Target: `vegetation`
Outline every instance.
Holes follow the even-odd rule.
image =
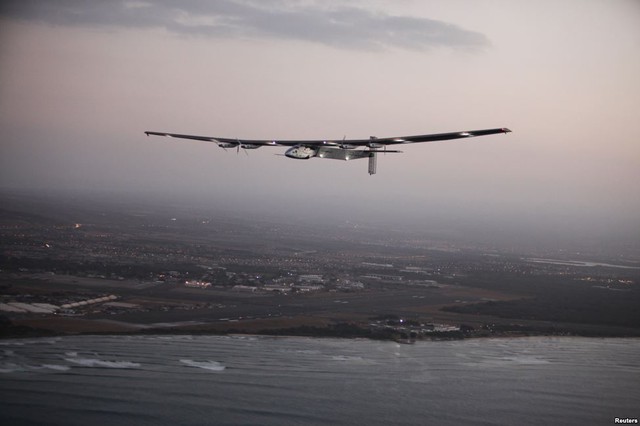
[[[607,288],[603,286],[594,287],[588,283],[556,279],[542,280],[538,278],[534,283],[524,280],[510,279],[509,283],[514,291],[528,295],[520,300],[502,301],[490,301],[481,303],[444,307],[444,311],[468,314],[491,315],[496,317],[526,320],[538,320],[569,323],[592,324],[640,328],[640,290],[632,288],[626,289]],[[501,283],[492,283],[491,287],[502,287],[505,281]]]

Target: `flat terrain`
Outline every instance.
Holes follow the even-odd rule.
[[[368,332],[427,333],[456,329],[466,336],[535,334],[640,335],[639,288],[640,271],[632,256],[591,259],[587,265],[574,256],[553,261],[539,261],[557,253],[520,253],[431,238],[426,234],[382,231],[377,227],[328,227],[275,218],[240,217],[227,212],[187,209],[177,206],[106,202],[95,203],[19,196],[6,194],[0,214],[0,306],[5,336],[38,333],[135,332],[261,332],[310,334],[346,324]],[[20,311],[20,306],[44,304],[59,308],[49,313]]]

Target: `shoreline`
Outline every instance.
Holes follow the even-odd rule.
[[[233,325],[217,323],[206,323],[190,321],[178,323],[151,324],[147,325],[109,320],[68,318],[55,321],[45,318],[34,320],[21,320],[0,326],[0,340],[26,338],[55,337],[81,335],[227,335],[289,337],[334,338],[356,339],[360,338],[409,344],[421,341],[441,341],[494,338],[553,337],[614,338],[640,338],[640,329],[586,324],[538,324],[524,327],[520,324],[500,325],[497,329],[468,327],[454,331],[435,331],[418,335],[414,334],[409,331],[391,328],[375,329],[361,323],[350,321],[311,323],[305,318],[292,318],[276,323],[234,322]]]

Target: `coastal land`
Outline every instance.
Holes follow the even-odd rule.
[[[89,333],[125,333],[254,334],[359,337],[404,341],[495,336],[545,335],[640,336],[640,258],[632,248],[622,253],[572,252],[548,250],[519,250],[512,247],[497,247],[444,238],[426,230],[387,229],[364,223],[319,224],[288,218],[242,215],[218,209],[198,209],[192,206],[106,201],[92,202],[4,193],[0,215],[0,336],[9,337]]]

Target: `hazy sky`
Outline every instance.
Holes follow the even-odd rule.
[[[480,229],[491,223],[508,229],[526,226],[554,233],[569,229],[596,237],[622,234],[640,238],[640,136],[640,2],[633,0],[468,0],[288,1],[284,0],[154,1],[4,0],[0,6],[0,187],[144,194],[205,200],[227,207],[325,217],[329,220],[352,220],[363,217],[389,227],[398,222],[435,226],[439,217]],[[239,138],[368,138],[477,129],[511,127],[513,134],[402,147],[404,153],[379,156],[377,175],[368,176],[366,160],[348,162],[315,159],[300,161],[279,156],[286,148],[265,148],[238,155],[211,144],[143,136],[147,130]]]

